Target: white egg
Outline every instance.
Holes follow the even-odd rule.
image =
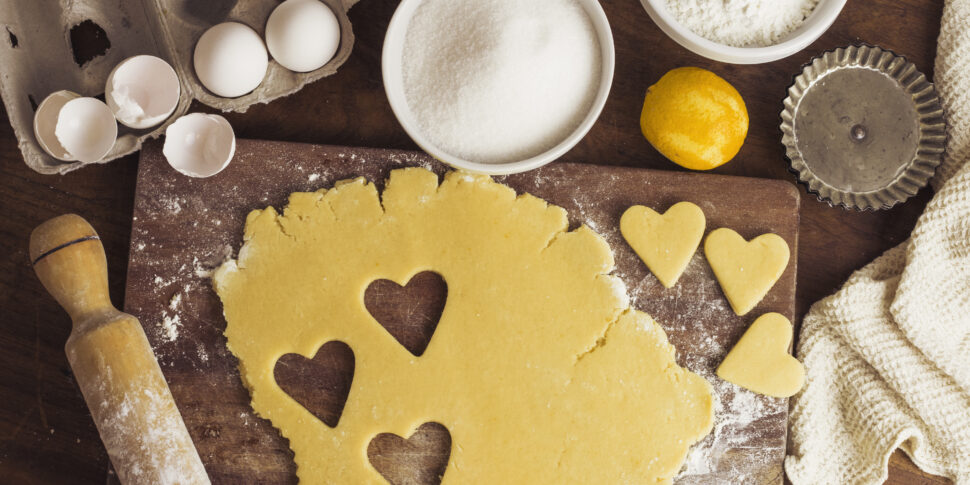
[[[178,105],[181,88],[178,77],[170,64],[160,58],[148,55],[139,55],[127,59],[118,64],[109,74],[105,89],[105,96],[107,104],[119,122],[131,128],[140,129],[148,128],[162,123],[172,114]]]
[[[55,129],[56,138],[67,152],[75,159],[84,162],[95,162],[105,157],[111,149],[117,137],[117,123],[111,111],[105,103],[97,99],[88,97],[80,97],[68,101],[59,111]]]
[[[266,42],[270,53],[277,62],[288,70],[299,72],[308,72],[318,69],[330,61],[337,52],[340,42],[340,26],[337,17],[329,7],[319,0],[286,0],[273,11],[266,24]]]
[[[233,159],[235,148],[235,135],[229,122],[223,116],[199,113],[193,113],[181,117],[168,126],[162,152],[170,165],[179,172],[190,177],[203,178],[212,176],[222,171]]]
[[[36,110],[33,125],[35,136],[40,147],[51,156],[62,161],[73,161],[77,160],[64,147],[57,138],[55,134],[55,129],[60,111],[67,102],[80,97],[78,94],[70,91],[62,90],[53,93],[43,100]]]
[[[225,22],[212,27],[203,34],[196,45],[193,62],[196,74],[203,85],[210,91],[219,96],[230,98],[241,96],[250,92],[257,88],[265,76],[268,65],[268,56],[265,45],[259,35],[250,27],[237,22]]]

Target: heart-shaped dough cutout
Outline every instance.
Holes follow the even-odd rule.
[[[667,289],[674,286],[690,262],[702,239],[706,224],[705,215],[699,206],[689,202],[681,202],[672,206],[662,215],[651,209],[643,206],[633,206],[626,210],[620,219],[620,228],[622,235],[650,270]]]
[[[443,312],[447,299],[447,286],[443,278],[437,273],[426,271],[414,275],[404,286],[387,279],[376,280],[367,287],[364,298],[365,307],[374,319],[381,325],[400,343],[415,356],[421,356],[429,344]]]
[[[767,313],[756,320],[732,349],[718,368],[716,374],[722,379],[760,394],[783,398],[789,397],[800,391],[804,383],[805,372],[803,365],[788,352],[792,340],[793,332],[792,323],[785,317],[777,313]]]
[[[299,354],[285,354],[277,360],[274,369],[274,378],[282,390],[324,423],[333,429],[337,426],[351,389],[355,366],[354,353],[348,345],[339,341],[332,341],[322,345],[313,358],[309,359]]]
[[[706,257],[722,289],[736,315],[745,315],[759,303],[782,275],[789,262],[790,250],[785,240],[776,234],[764,234],[748,242],[735,231],[723,227],[712,232],[706,237],[704,250]]]
[[[374,437],[369,444],[367,452],[371,465],[392,485],[428,485],[440,483],[448,465],[452,443],[450,434],[446,427],[438,423],[431,422],[422,424],[407,440],[391,433],[383,433]]]

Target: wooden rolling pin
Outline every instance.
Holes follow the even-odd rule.
[[[208,484],[209,480],[140,323],[135,317],[119,311],[111,304],[108,293],[106,260],[103,247],[94,229],[81,217],[70,214],[54,218],[37,227],[30,237],[30,255],[36,274],[50,293],[72,317],[73,329],[65,347],[69,362],[120,481],[124,484]]]

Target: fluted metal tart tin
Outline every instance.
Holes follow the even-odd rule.
[[[792,171],[822,202],[862,210],[887,209],[910,198],[927,185],[942,161],[946,138],[945,115],[936,88],[912,63],[890,51],[875,46],[861,45],[841,48],[826,52],[805,65],[788,90],[781,116],[782,139]]]

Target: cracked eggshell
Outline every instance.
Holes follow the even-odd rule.
[[[64,161],[72,161],[76,160],[64,147],[54,134],[59,114],[61,110],[67,102],[80,97],[79,93],[63,90],[51,94],[41,102],[35,113],[33,127],[36,140],[42,149],[57,160]]]
[[[228,121],[223,116],[199,113],[192,113],[179,118],[167,128],[165,141],[163,147],[163,153],[170,165],[179,172],[190,177],[203,178],[218,174],[227,166],[233,158],[236,144],[234,132]]]
[[[172,114],[178,105],[181,89],[178,77],[172,66],[162,59],[148,55],[139,55],[124,60],[115,67],[108,76],[105,88],[105,96],[107,104],[119,122],[131,128],[140,129],[150,128],[163,122]]]
[[[319,0],[287,0],[274,9],[266,24],[266,43],[272,57],[282,66],[289,70],[297,72],[310,72],[322,67],[334,57],[340,45],[341,34],[339,22],[333,11],[325,4]]]
[[[196,73],[203,86],[216,95],[228,98],[235,98],[251,92],[261,84],[266,74],[268,66],[268,55],[265,45],[259,35],[249,26],[236,22],[225,22],[212,27],[201,36],[194,50],[193,62]]]
[[[89,163],[100,160],[106,156],[113,146],[117,138],[117,123],[113,114],[106,104],[98,99],[87,97],[79,97],[66,102],[58,113],[55,128],[55,136],[66,151],[75,159],[82,162]]]

